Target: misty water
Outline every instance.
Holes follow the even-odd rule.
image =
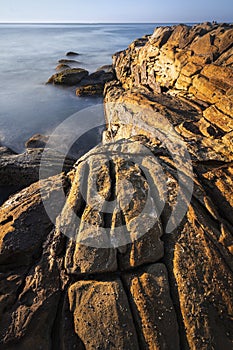
[[[80,62],[77,66],[92,72],[103,65],[112,63],[112,53],[126,48],[134,39],[153,32],[156,24],[77,24],[73,25],[55,24],[32,25],[0,24],[0,80],[1,84],[0,95],[0,142],[18,152],[23,151],[25,141],[35,133],[49,134],[64,120],[76,112],[84,108],[101,102],[101,98],[82,98],[75,96],[75,90],[71,88],[57,87],[45,84],[49,77],[54,73],[58,60],[64,58],[67,51],[75,51],[81,54],[76,58]],[[82,115],[77,121],[77,129],[82,123]]]

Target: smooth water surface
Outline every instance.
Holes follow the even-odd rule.
[[[100,98],[80,98],[75,96],[74,89],[44,85],[49,78],[55,71],[58,59],[65,58],[66,51],[75,51],[81,54],[76,59],[81,62],[77,65],[92,72],[102,65],[111,64],[112,60],[111,56],[115,52],[126,48],[133,40],[146,34],[151,34],[157,24],[65,24],[44,24],[38,25],[0,24],[0,81],[1,85],[0,92],[0,142],[18,152],[23,151],[25,141],[35,133],[49,134],[62,121],[79,110],[94,104],[102,102]]]

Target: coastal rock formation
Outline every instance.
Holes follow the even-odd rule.
[[[60,64],[55,68],[60,72],[51,76],[47,82],[49,84],[51,83],[56,84],[74,86],[79,86],[76,90],[76,96],[103,96],[103,94],[105,83],[115,79],[115,75],[114,71],[111,66],[104,66],[99,68],[95,73],[89,74],[86,70],[79,68],[70,68],[66,63],[72,63],[77,62],[72,60],[59,60]]]
[[[25,146],[28,149],[41,148],[45,148],[47,143],[49,139],[49,137],[44,135],[38,134],[36,134],[31,137],[31,138],[26,141]]]
[[[103,95],[104,87],[106,82],[113,80],[115,77],[114,71],[109,69],[103,70],[100,69],[95,72],[91,74],[86,78],[82,80],[81,85],[81,86],[76,89],[76,95],[79,96],[84,96]]]
[[[45,150],[41,148],[28,148],[24,153],[20,154],[10,153],[5,150],[0,159],[0,186],[5,185],[16,185],[21,188],[26,187],[35,182],[39,180],[39,176],[45,177],[49,175],[53,175],[57,174],[61,171],[60,164],[63,164],[63,171],[68,172],[72,167],[75,161],[75,160],[68,156],[64,158],[64,155],[51,149],[46,148]],[[44,172],[40,174],[40,167],[42,156],[44,160]],[[28,146],[32,146],[33,140],[29,140]]]
[[[79,96],[102,96],[103,94],[104,88],[104,84],[100,83],[96,83],[98,84],[86,84],[82,86],[77,88],[76,91],[76,95]]]
[[[66,69],[70,69],[71,67],[67,64],[61,63],[57,65],[55,69],[58,71]]]
[[[62,59],[58,60],[58,63],[63,64],[76,64],[81,63],[79,61],[71,59]]]
[[[233,29],[231,25],[206,23],[191,27],[183,25],[157,28],[153,35],[136,40],[129,48],[113,57],[116,79],[105,84],[105,104],[106,126],[102,144],[94,148],[77,161],[68,173],[54,175],[32,184],[7,200],[0,209],[0,346],[2,350],[24,349],[115,349],[130,350],[163,349],[186,350],[233,349],[233,276],[232,143],[232,37]],[[28,156],[12,154],[1,158],[6,163],[15,157],[22,168]]]
[[[70,86],[78,84],[81,80],[87,76],[88,76],[88,71],[84,70],[86,69],[78,68],[72,68],[63,70],[62,71],[51,76],[47,82],[48,84],[52,83],[55,84],[59,84],[66,85]],[[68,61],[64,62],[64,59],[63,62],[59,61],[61,62],[59,63],[65,63]]]
[[[0,261],[4,279],[9,270],[8,261],[13,248],[16,252],[12,261],[12,275],[19,264],[22,268],[15,282],[23,286],[18,293],[17,287],[6,316],[8,323],[4,320],[2,349],[18,346],[44,344],[40,338],[44,331],[40,323],[37,339],[31,329],[38,316],[44,321],[51,309],[51,317],[47,332],[58,332],[58,326],[64,327],[64,331],[72,325],[65,337],[59,333],[58,343],[72,340],[77,347],[81,343],[84,349],[98,348],[127,349],[165,348],[173,349],[184,348],[185,341],[180,336],[187,337],[188,345],[186,349],[224,345],[227,350],[231,347],[231,325],[233,280],[231,271],[232,265],[229,223],[221,217],[202,187],[194,177],[195,189],[187,212],[172,234],[166,234],[166,228],[176,203],[179,186],[169,155],[162,148],[153,154],[153,149],[149,153],[145,139],[120,141],[108,146],[100,146],[91,151],[77,162],[74,168],[67,176],[50,178],[41,184],[37,183],[12,198],[2,206],[1,221],[2,232]],[[50,225],[39,195],[39,187],[48,206],[55,205],[54,217],[59,216],[54,226]],[[31,311],[23,327],[21,318],[8,318],[13,313],[26,312],[21,303]],[[190,175],[187,168],[182,194],[185,202]],[[59,182],[67,195],[65,203],[59,201]],[[111,213],[105,213],[104,206],[114,200]],[[49,349],[50,341],[57,342],[45,336],[43,340]],[[2,306],[6,303],[8,293],[4,288]],[[48,306],[40,309],[40,317],[37,311],[37,302]],[[165,200],[160,220],[157,214],[161,209],[161,200]],[[34,228],[34,219],[40,218],[38,229]],[[160,169],[164,171],[165,179],[161,182]],[[31,240],[19,238],[26,233]],[[29,229],[36,230],[37,236],[32,235]],[[33,271],[38,271],[32,283]],[[47,242],[40,248],[47,237]],[[134,158],[138,153],[140,158]]]

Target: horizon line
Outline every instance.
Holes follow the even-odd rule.
[[[88,22],[89,21],[77,22],[68,21],[68,22],[63,21],[59,22],[51,21],[31,21],[33,22],[27,21],[0,21],[0,24],[167,24],[189,23],[203,23],[203,21],[157,21],[159,22],[154,21],[154,22],[149,21],[147,22],[136,22],[132,21],[126,22],[96,22],[92,21]],[[213,22],[214,20],[212,21],[204,21],[205,22]],[[218,23],[224,23],[221,21],[222,22],[214,21]],[[227,23],[231,23],[232,22],[224,21]]]

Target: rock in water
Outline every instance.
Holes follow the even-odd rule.
[[[45,148],[47,143],[49,139],[49,137],[44,135],[38,134],[34,134],[30,139],[26,141],[25,146],[25,147],[30,149],[30,148],[34,149],[35,148]]]
[[[58,71],[66,69],[70,69],[71,67],[67,64],[61,63],[57,65],[55,69]]]
[[[102,96],[103,94],[105,83],[110,81],[114,79],[115,77],[113,70],[109,71],[101,70],[97,70],[97,71],[91,74],[86,78],[82,80],[81,85],[81,86],[76,89],[76,95],[79,96]]]
[[[70,51],[66,53],[66,56],[78,56],[79,54],[79,53],[71,51]]]
[[[79,159],[69,173],[54,176],[34,183],[9,199],[0,209],[0,347],[4,350],[23,349],[114,349],[118,350],[157,349],[186,350],[233,349],[233,264],[232,155],[232,78],[232,25],[206,23],[191,27],[183,25],[157,28],[153,35],[138,39],[126,50],[114,55],[113,61],[117,79],[105,85],[105,110],[107,129],[102,137],[104,142]],[[3,164],[15,157],[19,175],[28,159],[28,155],[3,155]],[[49,219],[44,208],[53,216]]]
[[[72,68],[70,69],[66,69],[62,71],[51,76],[47,82],[48,84],[50,83],[57,84],[66,85],[70,86],[78,84],[82,79],[88,76],[88,71],[84,70],[86,69],[76,68]]]
[[[65,64],[72,63],[70,64],[74,63],[73,64],[81,63],[79,61],[70,59],[61,59],[57,62],[61,64]]]
[[[90,84],[84,85],[76,89],[76,95],[79,96],[102,96],[103,94],[104,89],[104,85],[100,83],[98,84]]]

